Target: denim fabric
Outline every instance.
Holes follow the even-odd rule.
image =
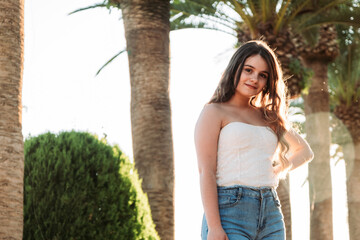
[[[236,186],[222,187],[218,187],[218,198],[220,215],[222,227],[230,240],[285,240],[285,229],[281,207],[277,194],[274,188],[268,187],[252,187],[237,185]],[[205,215],[204,214],[201,234],[202,240],[206,240],[208,231]]]

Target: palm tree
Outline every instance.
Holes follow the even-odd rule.
[[[343,152],[346,163],[347,190],[348,208],[348,219],[350,235],[350,240],[356,240],[360,234],[360,230],[359,226],[360,216],[360,179],[359,175],[360,169],[360,85],[360,28],[347,27],[349,28],[338,27],[338,33],[340,40],[340,49],[342,53],[329,68],[329,77],[331,89],[331,99],[334,106],[333,110],[336,117],[341,120],[346,127],[351,137],[349,138],[336,139],[338,143],[342,145],[344,150]],[[351,156],[351,152],[356,153]]]
[[[0,128],[0,197],[1,201],[0,208],[0,239],[22,239],[23,227],[23,185],[24,163],[23,147],[22,126],[22,105],[21,101],[24,41],[24,1],[20,0],[10,0],[0,2],[1,13],[0,16],[1,27],[0,44],[1,59],[0,72],[0,86],[1,84],[0,97],[1,101],[0,108],[1,123]]]
[[[143,181],[142,186],[148,196],[156,228],[162,239],[174,239],[174,170],[171,113],[169,95],[169,72],[170,68],[169,53],[169,36],[170,26],[169,22],[170,2],[162,0],[135,0],[131,1],[122,1],[121,6],[124,22],[130,71],[131,91],[131,114],[133,145],[135,164]]]
[[[131,93],[131,115],[133,150],[135,165],[142,180],[142,186],[148,197],[154,222],[161,239],[174,239],[174,170],[171,113],[169,95],[169,73],[170,63],[169,58],[170,2],[162,0],[107,0],[102,3],[82,9],[78,11],[96,7],[104,7],[121,9],[124,24],[130,73]]]
[[[313,70],[314,74],[311,80],[308,93],[303,95],[305,107],[305,112],[306,120],[305,127],[308,141],[314,153],[315,157],[313,161],[308,166],[309,193],[310,201],[310,239],[321,239],[328,240],[333,239],[332,212],[332,189],[330,167],[330,121],[329,97],[327,75],[327,64],[336,58],[338,51],[333,51],[333,55],[331,55],[326,58],[325,51],[320,51],[316,54],[312,54],[318,49],[327,44],[323,39],[327,39],[327,35],[329,27],[323,27],[320,32],[320,40],[316,46],[307,54],[302,55],[303,61],[306,66]],[[336,35],[335,36],[330,42],[334,42]]]
[[[317,1],[308,4],[305,12],[298,17],[301,18],[310,18],[315,15],[312,21],[318,22],[319,26],[304,29],[304,34],[312,35],[313,42],[307,37],[308,43],[305,45],[299,44],[299,51],[304,65],[312,70],[314,74],[310,82],[308,90],[303,92],[305,102],[306,128],[307,138],[310,145],[314,152],[315,158],[309,165],[309,169],[308,173],[310,202],[311,206],[310,217],[310,239],[333,239],[332,228],[332,195],[332,191],[330,167],[330,125],[329,90],[327,73],[329,63],[335,60],[339,53],[339,47],[337,43],[337,35],[334,25],[323,23],[352,24],[353,16],[359,17],[359,10],[357,7],[353,13],[351,7],[355,7],[352,2],[343,3],[334,8],[329,8],[336,1]],[[322,8],[328,8],[329,15],[337,16],[337,22],[330,18],[319,16],[317,10]],[[295,22],[294,27],[300,27]]]

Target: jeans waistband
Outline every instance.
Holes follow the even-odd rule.
[[[239,185],[234,185],[232,186],[219,186],[217,187],[218,193],[227,193],[236,195],[240,194],[245,196],[245,195],[257,198],[271,197],[272,196],[277,199],[277,195],[275,187],[267,186],[258,187]]]

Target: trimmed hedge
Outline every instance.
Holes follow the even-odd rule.
[[[87,132],[63,132],[58,135],[48,133],[27,139],[24,144],[25,158],[24,201],[24,232],[23,239],[90,240],[99,239],[104,240],[119,239],[130,240],[151,239],[155,240],[159,239],[153,223],[147,198],[141,188],[141,183],[132,163],[124,155],[117,146],[112,147],[108,145],[105,140],[99,140]]]

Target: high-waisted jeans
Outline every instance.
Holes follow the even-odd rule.
[[[224,230],[230,240],[285,240],[285,229],[281,207],[277,194],[274,188],[268,187],[252,187],[237,185],[236,186],[218,187],[218,199],[221,223]],[[203,240],[207,240],[208,229],[206,219],[204,214],[201,235]]]

